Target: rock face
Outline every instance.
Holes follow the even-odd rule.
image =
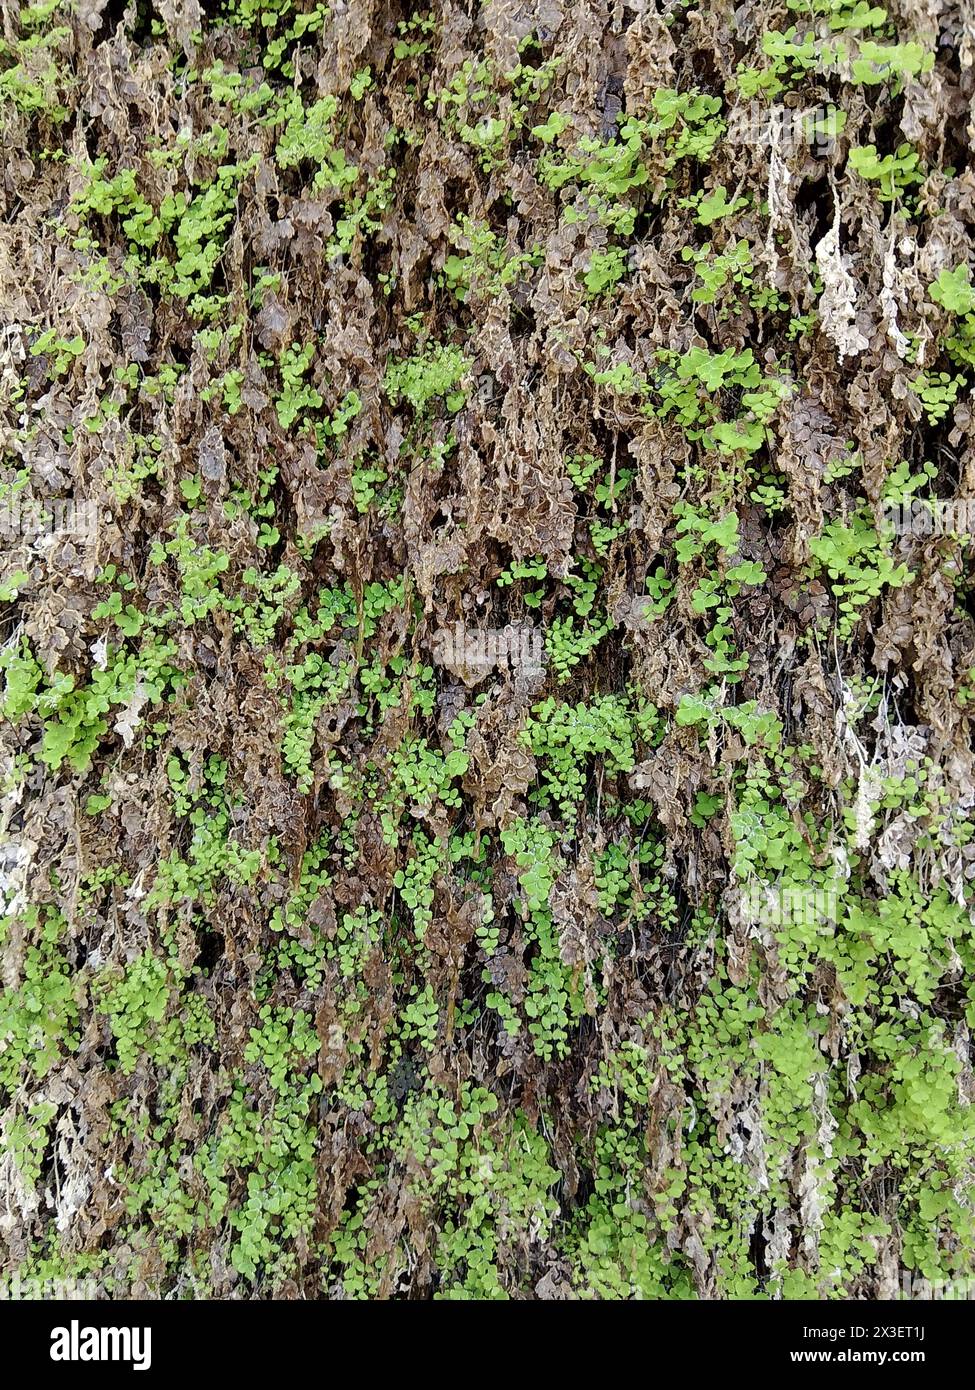
[[[130,1297],[874,1299],[975,1276],[972,712],[975,708],[970,418],[975,338],[972,38],[964,6],[819,0],[807,6],[573,3],[401,6],[285,0],[119,5],[8,6],[0,55],[0,535],[0,1278],[24,1289],[51,1278]]]

